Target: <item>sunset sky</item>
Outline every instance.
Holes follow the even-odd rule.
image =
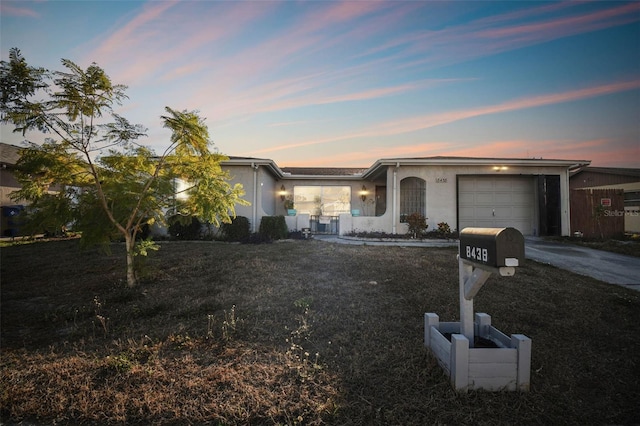
[[[60,58],[70,59],[85,68],[95,61],[117,83],[127,85],[129,98],[117,112],[149,129],[143,142],[158,151],[168,145],[169,135],[159,120],[165,108],[196,110],[205,118],[215,145],[223,154],[273,159],[279,166],[367,167],[380,158],[451,156],[592,160],[592,167],[640,167],[640,2],[440,1],[171,1],[4,1],[0,2],[1,59],[8,60],[9,48],[18,47],[30,65],[61,71]],[[3,125],[1,142],[18,144],[24,139]],[[29,135],[30,140],[42,140],[40,135]]]

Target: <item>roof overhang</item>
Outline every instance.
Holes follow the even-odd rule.
[[[360,181],[363,179],[362,174],[352,175],[320,175],[300,174],[296,174],[284,173],[282,180],[297,180],[295,179],[303,180],[310,180],[333,181]]]
[[[590,160],[569,160],[547,159],[527,159],[505,158],[481,158],[459,157],[432,157],[430,158],[400,158],[382,159],[378,160],[368,169],[363,173],[362,178],[367,179],[374,179],[386,171],[389,166],[395,167],[410,166],[513,166],[536,167],[558,167],[565,168],[571,171],[585,167],[590,164]]]
[[[231,157],[221,163],[224,165],[233,166],[265,167],[278,180],[308,180],[331,181],[351,181],[374,180],[386,173],[389,166],[395,167],[410,166],[511,166],[534,167],[558,167],[566,169],[571,172],[575,172],[589,165],[590,160],[570,160],[550,159],[486,158],[458,157],[399,158],[380,159],[362,173],[349,175],[301,174],[294,174],[286,172],[279,168],[273,160],[245,157]]]
[[[277,166],[273,160],[267,159],[252,158],[236,157],[229,157],[229,159],[221,162],[222,165],[233,166],[248,166],[254,168],[260,167],[264,167],[270,172],[278,179],[282,179],[285,173]]]

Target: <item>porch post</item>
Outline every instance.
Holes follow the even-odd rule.
[[[251,166],[253,171],[253,190],[252,213],[252,218],[251,225],[252,223],[253,232],[257,232],[256,221],[257,223],[257,211],[258,205],[257,207],[258,193],[258,170],[259,166],[252,162]]]
[[[392,206],[392,234],[397,234],[397,197],[398,199],[397,192],[397,172],[400,166],[399,161],[395,167],[393,173],[393,184],[392,195],[393,199]]]

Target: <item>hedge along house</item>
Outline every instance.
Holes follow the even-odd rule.
[[[413,213],[421,213],[427,218],[428,230],[437,229],[437,223],[446,222],[452,229],[459,230],[468,227],[514,227],[526,235],[570,235],[569,173],[589,165],[589,161],[575,160],[442,157],[382,159],[365,169],[343,168],[280,168],[270,159],[231,157],[222,167],[230,172],[233,181],[243,184],[250,206],[238,206],[236,214],[249,218],[253,231],[257,231],[262,216],[285,215],[289,230],[309,228],[316,233],[346,234],[355,231],[403,234],[407,232],[405,217]],[[289,216],[288,200],[292,200],[295,213]]]

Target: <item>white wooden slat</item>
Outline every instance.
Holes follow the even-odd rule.
[[[478,378],[469,383],[469,389],[480,389],[488,391],[500,391],[504,390],[511,391],[516,391],[516,385],[515,380],[510,381],[506,382],[501,378]]]
[[[511,338],[506,335],[494,327],[493,326],[490,328],[489,337],[490,339],[495,341],[502,345],[502,346],[506,348],[510,348],[511,346]]]
[[[430,347],[434,354],[439,360],[446,365],[447,370],[451,370],[450,361],[451,344],[441,333],[432,333],[431,338],[431,342]]]
[[[470,350],[469,362],[478,364],[487,363],[506,363],[517,364],[518,356],[516,349],[500,348],[474,348]]]
[[[469,363],[469,376],[470,380],[478,378],[501,378],[516,381],[517,377],[517,364],[513,363]]]
[[[469,361],[469,341],[465,336],[458,334],[451,335],[451,381],[455,389],[464,391],[468,388],[469,382],[469,371],[468,367]]]
[[[460,323],[458,322],[440,322],[439,330],[441,334],[450,333],[460,333]]]

